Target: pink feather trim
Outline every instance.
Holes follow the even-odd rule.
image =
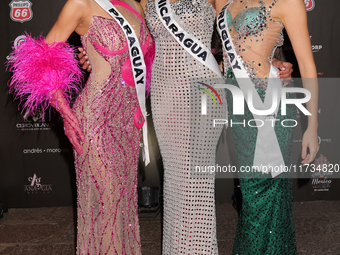
[[[65,98],[69,103],[72,93],[81,91],[79,85],[83,79],[83,75],[81,70],[78,65],[78,61],[73,57],[76,53],[76,49],[72,47],[66,42],[61,42],[49,44],[45,43],[43,36],[39,36],[36,40],[26,33],[26,40],[19,45],[14,47],[7,64],[8,70],[14,73],[10,83],[10,88],[9,92],[14,94],[15,98],[19,98],[24,107],[28,112],[33,113],[42,107],[45,111],[48,106],[50,99],[54,92],[61,88]]]
[[[144,57],[145,62],[146,66],[146,73],[147,71],[146,78],[146,88],[147,96],[151,95],[150,94],[151,86],[151,79],[152,67],[154,59],[155,53],[155,45],[154,38],[148,48],[147,52]]]

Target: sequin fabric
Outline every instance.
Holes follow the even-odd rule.
[[[93,15],[90,27],[86,34],[82,37],[82,42],[92,66],[92,72],[83,90],[76,100],[73,110],[78,118],[86,139],[82,145],[84,154],[78,155],[75,151],[75,162],[77,177],[78,199],[78,219],[77,254],[89,254],[93,255],[100,254],[141,254],[141,248],[137,204],[137,168],[140,146],[141,130],[136,128],[134,124],[134,115],[139,105],[135,87],[126,84],[121,75],[121,68],[126,61],[130,61],[128,50],[119,51],[125,47],[126,42],[125,35],[115,20],[104,17]],[[119,10],[128,20],[137,31],[142,46],[147,40],[149,32],[137,15],[119,5]]]
[[[241,57],[243,63],[250,77],[258,89],[266,89],[271,62],[275,49],[283,44],[283,36],[282,31],[283,27],[282,23],[274,21],[270,16],[271,8],[274,6],[275,2],[269,1],[255,1],[238,0],[232,3],[227,12],[227,19],[230,34],[233,40],[237,54]],[[226,73],[230,72],[229,64],[225,62],[225,71]]]
[[[240,173],[240,186],[243,198],[242,205],[242,210],[239,218],[233,251],[233,255],[260,255],[279,254],[290,255],[297,254],[292,206],[292,181],[290,173],[281,174],[278,178],[272,179],[270,175],[256,172],[252,173]],[[242,57],[244,65],[262,100],[264,100],[273,53],[276,47],[282,44],[282,24],[273,20],[270,15],[271,9],[277,1],[253,1],[235,0],[228,9],[227,16],[231,35],[238,54]],[[238,159],[238,167],[253,165],[258,129],[247,126],[235,125],[231,128]],[[281,115],[281,105],[275,118],[279,120],[275,124],[275,131],[285,164],[290,165],[292,161],[293,128],[284,127],[280,124],[282,120],[296,118],[296,107],[289,104],[286,117]],[[229,91],[227,97],[230,118],[235,122],[247,122],[254,118],[245,103],[245,115],[233,115],[233,97]],[[238,86],[231,69],[225,51],[224,53],[224,66],[226,82]],[[288,93],[287,98],[291,98],[294,96]]]
[[[146,6],[145,16],[148,27],[155,39],[156,51],[151,80],[151,102],[154,124],[164,164],[164,191],[163,254],[169,255],[184,254],[217,254],[216,227],[214,197],[214,175],[194,171],[196,166],[214,165],[216,148],[223,126],[213,128],[213,119],[221,118],[226,119],[226,104],[224,90],[218,90],[223,102],[215,105],[209,95],[207,102],[207,115],[201,115],[201,96],[205,92],[198,88],[208,88],[196,82],[200,81],[212,85],[217,77],[212,71],[197,61],[181,47],[163,25],[157,15],[154,2],[149,0]],[[175,19],[183,29],[198,39],[210,49],[215,13],[212,5],[205,0],[180,0],[170,4]]]

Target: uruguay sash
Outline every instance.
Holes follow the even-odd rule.
[[[281,89],[281,80],[276,78],[277,69],[272,64],[270,71],[266,94],[264,102],[263,103],[255,88],[255,86],[249,77],[242,62],[241,57],[237,55],[227,24],[226,15],[227,8],[234,0],[229,0],[227,4],[222,9],[217,19],[217,26],[222,42],[222,44],[227,53],[231,65],[236,79],[255,120],[263,126],[258,125],[258,131],[253,166],[259,171],[266,173],[271,172],[271,176],[274,178],[283,172],[285,166],[283,158],[275,132],[274,128],[275,124],[275,117],[277,113],[280,101]],[[255,114],[256,110],[260,110],[266,112],[267,116]],[[215,85],[215,88],[223,87],[223,85]],[[275,171],[269,171],[274,169]]]
[[[172,14],[171,10],[170,1],[168,0],[155,0],[156,10],[159,17],[161,21],[165,27],[173,37],[190,55],[213,71],[213,72],[217,74],[219,78],[224,78],[217,63],[213,55],[209,49],[202,43],[196,38],[185,31],[175,20]]]
[[[143,127],[143,155],[146,166],[150,161],[148,144],[147,133],[147,115],[145,101],[145,93],[146,71],[146,65],[145,65],[143,53],[140,46],[138,38],[129,22],[119,12],[108,0],[95,0],[107,13],[115,19],[122,29],[127,39],[130,57],[132,70],[138,99],[141,111],[145,121]]]

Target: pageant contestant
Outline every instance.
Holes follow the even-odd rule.
[[[162,253],[167,255],[186,254],[217,254],[214,189],[214,175],[195,173],[195,166],[209,166],[215,165],[215,154],[222,127],[212,128],[213,119],[223,119],[227,118],[225,94],[224,90],[217,90],[222,101],[215,106],[212,100],[207,100],[207,115],[201,115],[201,96],[206,93],[202,89],[215,93],[209,87],[197,82],[202,82],[210,86],[219,78],[223,77],[216,61],[211,53],[211,41],[215,16],[215,10],[212,4],[205,0],[201,1],[181,0],[175,2],[150,0],[141,4],[145,6],[145,16],[147,25],[154,38],[156,47],[155,59],[152,71],[151,88],[151,106],[154,125],[162,156],[164,168],[164,203],[163,226],[163,242]]]
[[[63,117],[65,132],[74,147],[78,192],[78,223],[77,254],[141,254],[141,248],[137,207],[137,167],[141,134],[145,112],[145,89],[154,53],[154,45],[143,20],[142,8],[134,0],[117,1],[97,0],[68,0],[61,12],[57,21],[45,39],[41,38],[36,40],[28,36],[27,42],[17,47],[12,55],[10,70],[14,72],[11,88],[19,97],[29,97],[25,107],[34,112],[40,102],[46,110],[48,102],[58,110]],[[65,42],[74,30],[78,33],[92,63],[92,72],[84,88],[76,100],[73,109],[69,107],[66,92],[74,79],[74,74],[79,79],[81,75],[74,57],[74,50]],[[134,65],[134,74],[130,65]]]
[[[272,56],[275,49],[283,43],[282,29],[285,27],[293,47],[299,66],[304,87],[310,91],[312,97],[307,104],[307,109],[312,115],[308,117],[308,126],[303,136],[302,145],[302,165],[312,162],[319,148],[317,137],[317,121],[318,89],[316,68],[313,57],[307,24],[305,5],[303,0],[251,0],[245,1],[239,0],[218,2],[217,10],[222,10],[217,17],[217,24],[225,50],[224,63],[227,84],[235,84],[244,92],[252,91],[254,108],[257,109],[269,102],[275,88],[280,91],[283,85],[280,80],[276,78],[275,69],[272,65]],[[260,255],[269,254],[297,254],[296,248],[292,207],[292,181],[290,173],[273,172],[269,173],[259,169],[253,173],[239,173],[243,201],[241,214],[239,219],[233,254],[256,254]],[[248,107],[249,103],[245,106],[245,115],[239,115],[234,114],[238,109],[233,107],[233,97],[229,91],[227,95],[229,111],[234,122],[242,122],[245,118],[245,123],[252,119],[261,119],[265,124],[257,128],[235,125],[231,128],[237,153],[239,167],[252,166],[289,166],[292,162],[293,127],[285,127],[280,124],[282,120],[295,118],[296,110],[295,105],[287,105],[286,116],[281,116],[281,106],[272,114],[264,117],[251,113]],[[276,119],[274,128],[266,119]],[[292,94],[287,93],[287,98],[293,98]],[[294,122],[285,126],[293,126]]]
[[[195,166],[215,166],[216,147],[222,130],[222,127],[212,127],[213,119],[227,119],[225,91],[220,89],[215,90],[201,83],[213,85],[221,75],[216,63],[210,53],[214,21],[215,21],[215,1],[199,0],[180,0],[172,2],[161,0],[142,0],[141,4],[145,6],[145,16],[148,27],[155,40],[156,48],[155,59],[152,71],[151,88],[151,102],[154,124],[164,164],[164,202],[163,235],[163,254],[167,255],[184,254],[218,254],[216,232],[214,189],[214,176],[196,175]],[[207,115],[202,115],[201,97],[206,93],[202,88],[216,96],[217,105],[211,99],[207,100]],[[289,63],[276,62],[281,67],[288,67],[284,75],[290,74]],[[219,94],[221,101],[217,101]]]
[[[148,0],[141,3],[146,9],[146,19],[148,27],[155,40],[156,48],[155,60],[152,71],[151,94],[152,111],[154,124],[164,163],[164,213],[163,236],[163,254],[169,255],[182,254],[217,254],[214,190],[214,176],[205,174],[200,176],[195,171],[194,166],[207,166],[215,165],[215,155],[216,147],[223,125],[212,129],[212,119],[226,119],[226,103],[224,90],[218,90],[221,100],[216,106],[211,99],[207,100],[207,106],[208,112],[206,116],[201,114],[201,97],[204,89],[213,94],[217,98],[215,92],[201,82],[212,85],[222,75],[210,52],[211,38],[215,16],[214,3],[203,0],[194,1],[182,0],[170,3]],[[291,64],[277,61],[278,67],[287,69],[279,73],[284,77],[290,76],[291,70]],[[161,20],[168,20],[171,14],[173,18],[165,25]],[[160,7],[158,13],[156,5]],[[89,67],[86,62],[84,68]],[[83,58],[82,63],[87,59]]]

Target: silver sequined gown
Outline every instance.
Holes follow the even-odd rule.
[[[155,40],[156,52],[152,71],[151,86],[151,101],[154,125],[164,163],[164,214],[163,237],[163,254],[171,255],[180,254],[217,254],[216,226],[215,219],[214,192],[214,175],[198,174],[193,170],[198,166],[207,166],[214,165],[216,148],[223,126],[212,127],[213,118],[226,119],[226,106],[224,90],[217,90],[224,103],[215,105],[209,95],[207,102],[208,110],[207,115],[201,115],[201,96],[204,92],[199,89],[200,85],[196,81],[203,81],[210,85],[214,83],[213,79],[217,77],[212,71],[197,61],[181,47],[163,25],[157,15],[154,2],[149,0],[146,6],[145,16],[148,27]],[[189,33],[196,37],[210,49],[211,38],[215,16],[215,11],[211,4],[204,0],[180,0],[171,4],[172,9],[175,20]]]

